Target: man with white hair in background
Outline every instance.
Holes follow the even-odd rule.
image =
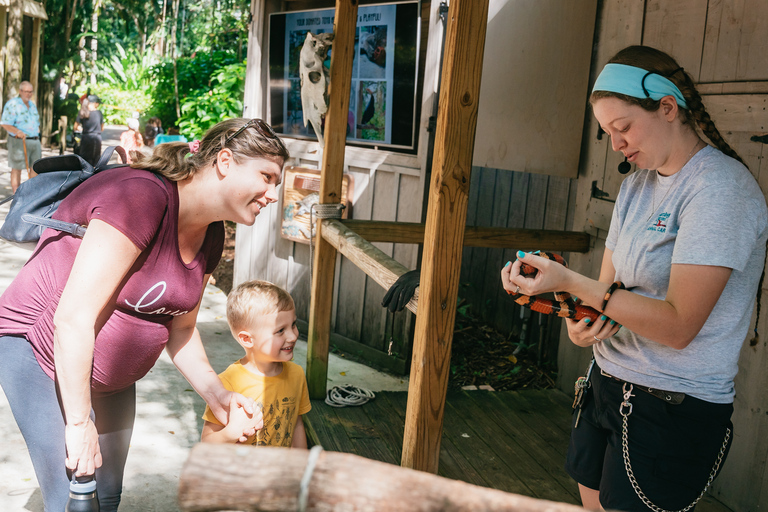
[[[34,92],[33,85],[28,81],[22,81],[19,86],[20,95],[8,101],[3,108],[0,124],[9,134],[7,145],[9,162],[11,169],[11,184],[14,195],[21,182],[21,170],[27,168],[29,179],[36,175],[32,170],[32,164],[42,156],[42,150],[40,140],[40,120],[38,110],[32,99]]]

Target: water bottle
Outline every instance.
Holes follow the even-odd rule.
[[[74,475],[70,484],[70,489],[69,498],[67,502],[65,512],[98,512],[100,511],[96,487],[96,482],[93,475],[75,478]]]

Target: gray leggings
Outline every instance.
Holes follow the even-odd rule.
[[[43,372],[35,357],[31,345],[24,337],[4,336],[0,338],[0,384],[9,402],[16,422],[26,442],[41,490],[46,512],[62,512],[65,508],[69,490],[69,473],[65,466],[66,455],[63,413],[55,382]],[[93,393],[91,417],[95,419],[104,464],[96,471],[97,489],[101,512],[116,511],[120,501],[124,468],[133,428],[135,413],[135,384],[124,390],[108,395]]]

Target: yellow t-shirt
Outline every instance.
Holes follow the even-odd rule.
[[[304,371],[298,364],[291,362],[283,362],[283,370],[279,375],[270,377],[254,374],[237,361],[231,365],[219,376],[225,388],[251,398],[262,408],[264,427],[248,439],[245,444],[264,446],[278,446],[291,447],[293,432],[299,416],[308,413],[311,408]],[[221,425],[207,405],[202,419]]]

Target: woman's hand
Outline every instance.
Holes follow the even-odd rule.
[[[76,477],[95,474],[95,469],[101,467],[102,463],[102,458],[98,438],[98,433],[94,424],[90,418],[85,423],[76,425],[66,425],[65,430],[65,441],[67,453],[67,457],[65,461],[66,467],[74,472]]]
[[[229,391],[219,396],[218,404],[208,403],[212,411],[216,417],[225,427],[229,431],[238,430],[240,435],[239,442],[244,442],[252,435],[263,427],[263,419],[262,412],[260,407],[256,407],[253,400],[239,393]],[[230,426],[234,421],[234,426]]]
[[[514,294],[521,294],[532,296],[549,292],[566,291],[569,276],[572,272],[559,263],[537,255],[518,251],[518,259],[506,265],[501,272],[502,285],[507,292]],[[523,262],[539,270],[534,277],[528,277],[521,275],[520,270]]]
[[[582,347],[589,347],[598,343],[616,334],[621,327],[621,325],[603,315],[592,321],[588,318],[578,320],[566,319],[566,325],[570,339],[576,345]]]
[[[248,412],[241,402],[243,398],[248,399],[239,393],[231,393],[228,412],[228,422],[225,427],[231,438],[236,440],[241,443],[245,442],[259,430],[263,429],[263,418],[261,408],[257,406],[251,406],[252,412]]]

